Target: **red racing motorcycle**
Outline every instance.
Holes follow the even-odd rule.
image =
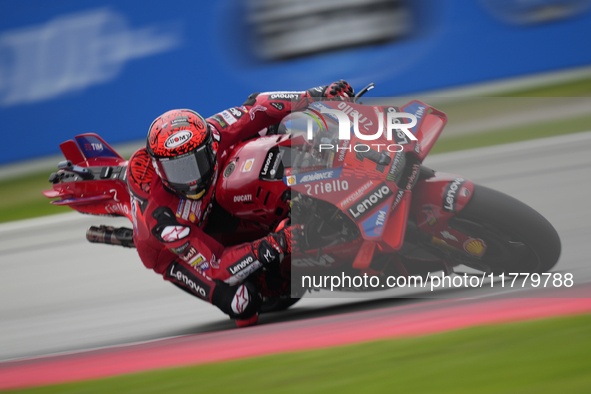
[[[561,249],[559,236],[551,224],[536,211],[512,197],[472,182],[464,176],[435,171],[422,164],[447,122],[447,115],[423,102],[413,101],[402,106],[363,105],[356,100],[374,86],[370,85],[351,101],[315,101],[304,111],[291,114],[268,130],[267,135],[245,141],[235,146],[221,172],[216,188],[216,202],[205,231],[226,245],[257,239],[271,230],[286,217],[302,225],[304,230],[297,240],[298,252],[284,258],[280,266],[258,270],[256,282],[265,301],[263,311],[274,311],[284,309],[295,303],[307,289],[296,279],[306,275],[418,276],[424,279],[430,273],[441,271],[451,275],[460,264],[485,274],[510,272],[539,273],[550,270],[558,260]],[[124,216],[132,221],[130,199],[126,182],[126,161],[96,134],[83,134],[59,145],[66,159],[58,165],[59,171],[49,177],[54,189],[42,192],[56,205],[67,205],[80,212],[98,215]],[[133,247],[132,229],[93,226],[86,233],[90,241]],[[383,125],[389,113],[412,114],[417,124],[407,128],[415,138],[399,129],[371,140],[358,130],[373,132],[373,125]],[[356,131],[347,139],[340,139],[339,118],[330,114],[336,109],[348,117]],[[347,290],[377,290],[367,286]],[[400,126],[410,121],[402,116]]]

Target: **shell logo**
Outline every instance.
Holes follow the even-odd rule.
[[[242,172],[247,172],[251,170],[254,162],[254,158],[251,158],[246,161],[242,169]]]
[[[487,247],[485,243],[482,239],[476,239],[470,238],[465,242],[463,246],[464,250],[470,254],[480,257],[483,255],[486,250]]]
[[[294,185],[296,182],[295,176],[288,176],[286,180],[287,180],[287,185],[290,186]]]

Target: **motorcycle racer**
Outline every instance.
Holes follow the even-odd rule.
[[[133,216],[134,242],[144,265],[191,294],[213,304],[238,322],[238,326],[256,324],[261,301],[254,285],[247,279],[249,275],[265,265],[278,263],[281,254],[290,254],[292,247],[292,227],[280,226],[272,233],[253,242],[226,247],[204,232],[215,198],[215,187],[232,147],[239,142],[257,135],[262,130],[276,124],[290,112],[305,108],[313,98],[323,97],[341,99],[353,97],[354,91],[347,82],[341,80],[330,85],[313,88],[308,91],[253,93],[241,107],[233,107],[205,119],[194,111],[185,109],[171,110],[158,117],[149,128],[146,147],[137,151],[130,159],[127,174]]]

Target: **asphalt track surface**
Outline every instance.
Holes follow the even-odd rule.
[[[89,244],[85,239],[85,229],[92,224],[128,225],[124,220],[80,215],[75,213],[0,225],[0,361],[19,360],[47,355],[206,333],[222,334],[227,338],[240,338],[245,331],[239,329],[216,308],[189,296],[143,267],[135,251],[113,246]],[[562,255],[553,272],[572,273],[578,291],[574,297],[591,297],[591,273],[588,247],[590,234],[591,212],[587,207],[591,198],[591,132],[427,157],[425,164],[433,169],[464,175],[475,182],[508,194],[528,204],[546,217],[556,228],[562,240]],[[249,332],[271,332],[322,318],[346,316],[356,319],[356,325],[363,325],[364,314],[371,310],[372,316],[390,317],[402,308],[410,311],[436,304],[432,309],[441,314],[457,305],[448,298],[471,299],[471,303],[484,302],[498,296],[517,298],[521,296],[533,297],[526,287],[503,288],[498,287],[480,289],[447,289],[433,292],[402,289],[372,293],[371,299],[331,298],[332,294],[320,294],[323,298],[306,297],[288,311],[261,316],[258,327],[248,328]],[[538,290],[534,297],[556,297],[554,289]],[[449,299],[438,304],[436,298]],[[185,338],[198,340],[199,335]]]

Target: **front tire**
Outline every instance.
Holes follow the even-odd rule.
[[[525,204],[507,195],[480,185],[474,185],[474,191],[471,199],[468,203],[450,222],[451,227],[467,235],[485,240],[488,249],[481,258],[481,262],[490,267],[492,272],[539,273],[548,271],[557,263],[561,250],[561,244],[559,236],[553,226],[539,213]]]

